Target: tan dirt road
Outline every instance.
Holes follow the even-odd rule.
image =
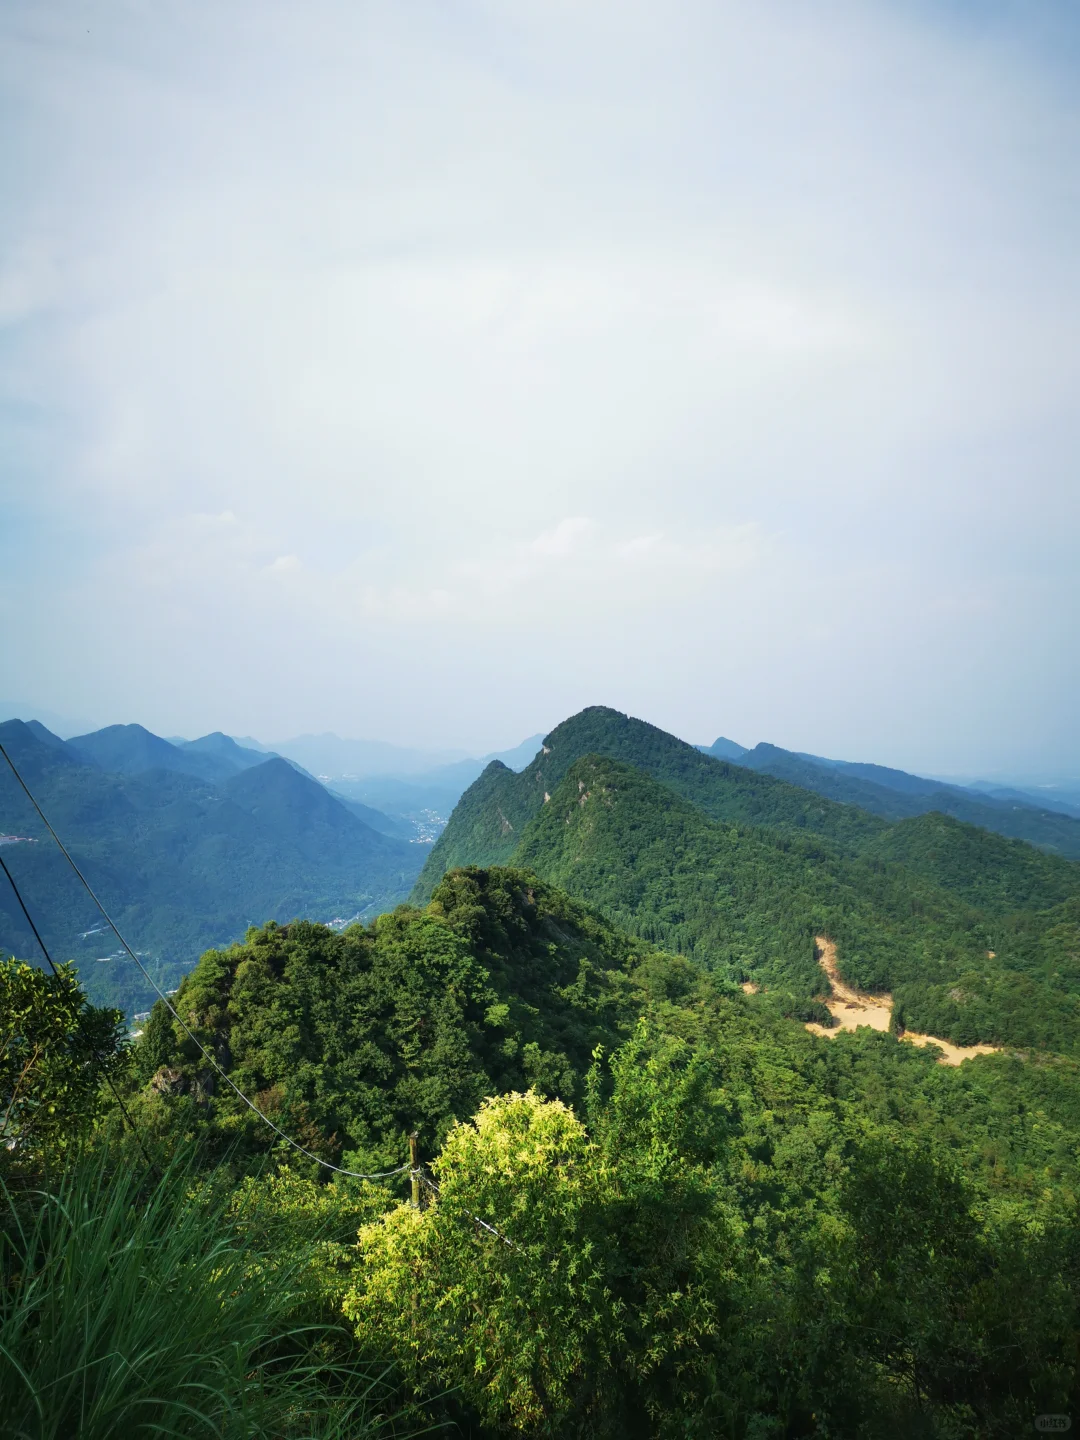
[[[832,1039],[843,1030],[853,1031],[865,1025],[877,1031],[889,1031],[892,1011],[892,998],[890,994],[870,995],[855,991],[841,978],[838,972],[835,943],[822,935],[816,938],[819,962],[829,980],[832,996],[824,1002],[831,1015],[840,1023],[835,1027],[826,1027],[814,1022],[807,1023],[805,1028],[816,1035]],[[989,1045],[960,1046],[946,1040],[906,1030],[899,1038],[920,1047],[937,1046],[941,1051],[939,1063],[957,1066],[965,1060],[981,1054],[995,1053],[1001,1048]]]

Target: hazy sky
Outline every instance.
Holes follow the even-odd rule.
[[[942,772],[1080,770],[1080,26],[1075,5],[800,0],[497,3],[229,0],[6,0],[0,10],[0,692],[53,709],[191,735],[215,728],[272,739],[307,730],[483,750],[509,745],[589,703],[610,703],[702,742],[718,735]]]

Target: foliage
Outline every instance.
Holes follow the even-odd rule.
[[[652,1133],[653,1154],[637,1166],[632,1148],[604,1153],[568,1108],[530,1092],[487,1100],[473,1122],[453,1129],[437,1163],[438,1193],[422,1214],[404,1206],[361,1231],[357,1286],[346,1299],[345,1313],[389,1348],[419,1383],[433,1371],[458,1383],[488,1422],[534,1433],[565,1434],[583,1427],[613,1436],[648,1432],[680,1409],[676,1394],[691,1392],[697,1354],[706,1354],[724,1303],[732,1238],[702,1175],[692,1182],[678,1147]],[[697,1409],[697,1426],[708,1419],[708,1406]]]
[[[1046,910],[1080,894],[1080,866],[1068,860],[1044,853],[1021,841],[997,836],[937,812],[898,824],[874,839],[866,849],[866,854],[925,879],[996,919],[1017,912]]]
[[[53,1163],[88,1134],[103,1111],[102,1086],[106,1078],[120,1081],[130,1061],[120,1012],[89,1006],[71,966],[61,966],[55,975],[13,959],[0,962],[0,1148],[6,1169]]]
[[[991,1055],[952,1070],[891,1035],[863,1031],[823,1043],[783,1016],[767,994],[747,998],[713,969],[631,938],[590,908],[520,870],[469,870],[447,875],[426,911],[401,910],[343,934],[307,924],[268,926],[228,952],[209,952],[176,997],[181,1013],[248,1094],[318,1154],[390,1162],[404,1158],[407,1129],[418,1122],[437,1191],[418,1215],[393,1184],[317,1183],[304,1164],[273,1171],[286,1157],[237,1103],[160,1010],[137,1047],[138,1072],[149,1078],[131,1105],[141,1128],[196,1138],[220,1185],[247,1169],[214,1232],[251,1248],[243,1286],[287,1288],[292,1298],[269,1343],[274,1356],[305,1354],[289,1326],[323,1322],[343,1299],[359,1349],[329,1338],[320,1354],[349,1369],[393,1362],[415,1396],[457,1389],[463,1428],[486,1439],[506,1432],[588,1437],[909,1436],[1014,1436],[1039,1412],[1069,1409],[1079,1328],[1080,1063],[1062,1056]],[[1069,900],[1025,941],[1031,968],[1064,965],[1077,920]],[[570,824],[548,805],[566,833],[618,813],[586,784]],[[617,831],[647,885],[651,838]],[[332,1410],[345,1378],[331,1367],[320,1382]],[[234,1398],[257,1365],[221,1385]],[[206,1209],[211,1193],[192,1183],[192,1198]],[[660,787],[677,818],[682,804]]]
[[[621,1338],[618,1314],[606,1289],[604,1257],[595,1253],[591,1222],[609,1186],[580,1123],[560,1101],[545,1102],[531,1092],[486,1101],[474,1121],[451,1130],[436,1167],[440,1191],[425,1214],[402,1205],[385,1220],[361,1230],[359,1284],[346,1300],[345,1311],[363,1333],[370,1328],[418,1380],[430,1369],[465,1387],[490,1421],[508,1418],[515,1428],[532,1428],[540,1421],[557,1432],[587,1379],[611,1365]],[[482,1227],[473,1217],[499,1226],[500,1236]]]
[[[257,1235],[260,1248],[258,1267],[261,1275],[268,1276],[284,1263],[298,1292],[314,1310],[329,1315],[338,1312],[349,1282],[351,1255],[358,1229],[387,1211],[394,1204],[385,1186],[373,1183],[350,1181],[315,1183],[285,1165],[276,1173],[243,1176],[228,1201],[228,1222],[239,1236]]]
[[[627,968],[648,946],[635,945],[597,915],[532,877],[510,870],[460,872],[446,878],[426,912],[400,908],[371,924],[338,933],[304,922],[252,931],[243,945],[206,953],[174,999],[180,1015],[239,1086],[293,1136],[323,1156],[367,1173],[399,1166],[408,1155],[407,1136],[417,1130],[427,1153],[438,1147],[455,1120],[471,1115],[486,1096],[528,1087],[573,1100],[596,1045],[614,1043],[629,1030],[638,1008],[626,980]],[[265,1147],[267,1131],[218,1080],[182,1028],[153,1015],[139,1052],[144,1074],[157,1088],[185,1102],[204,1139],[224,1151],[238,1144],[249,1153]]]
[[[887,1375],[916,1409],[921,1405],[980,1433],[1019,1434],[1029,1421],[1032,1393],[1041,1395],[1046,1410],[1068,1406],[1073,1364],[1070,1333],[1076,1322],[1077,1253],[1074,1212],[1043,1213],[1038,1224],[1019,1225],[1007,1212],[988,1220],[955,1166],[922,1141],[890,1135],[871,1137],[856,1150],[844,1182],[841,1203],[850,1225],[850,1267],[844,1281],[848,1349],[860,1362]]]
[[[144,1190],[142,1178],[110,1166],[105,1153],[79,1163],[33,1208],[11,1194],[0,1195],[0,1391],[4,1398],[3,1433],[35,1440],[92,1440],[112,1436],[363,1437],[383,1433],[380,1410],[387,1397],[380,1371],[350,1349],[342,1326],[312,1307],[307,1268],[311,1244],[296,1239],[282,1252],[277,1231],[238,1225],[228,1194],[197,1186],[183,1167],[173,1167],[156,1186]]]
[[[361,1229],[355,1283],[344,1304],[359,1333],[387,1348],[417,1386],[445,1377],[459,1385],[491,1427],[536,1435],[644,1436],[847,1435],[1014,1435],[1040,1410],[1067,1405],[1075,1364],[1077,1253],[1072,1212],[1044,1210],[1037,1225],[985,1210],[970,1183],[926,1142],[834,1112],[831,1128],[804,1121],[765,1157],[757,1125],[738,1115],[714,1058],[645,1027],[614,1057],[611,1094],[595,1106],[592,1137],[564,1105],[528,1093],[487,1101],[474,1121],[453,1130],[437,1164],[438,1192],[422,1212],[403,1205]]]

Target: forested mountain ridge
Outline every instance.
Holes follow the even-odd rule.
[[[129,940],[156,967],[161,982],[170,989],[206,946],[228,942],[269,917],[285,922],[299,915],[346,919],[370,905],[391,905],[407,894],[424,856],[422,848],[374,831],[315,781],[281,758],[268,756],[215,784],[173,769],[153,769],[137,774],[110,774],[40,728],[14,721],[0,725],[0,738],[61,836]],[[0,830],[28,838],[4,846],[5,857],[55,958],[77,960],[91,996],[130,1009],[149,1008],[154,996],[129,960],[115,956],[116,946],[94,906],[53,845],[6,765],[0,765]],[[11,953],[34,955],[34,939],[6,883],[0,889],[0,944]]]
[[[1080,894],[1080,865],[933,812],[890,824],[850,806],[806,804],[807,792],[781,782],[755,788],[751,771],[712,760],[651,727],[598,707],[557,726],[532,764],[518,776],[492,765],[462,798],[413,891],[414,902],[428,898],[445,865],[513,863],[527,868],[603,910],[621,925],[657,944],[695,956],[733,980],[753,980],[791,1015],[828,1020],[816,998],[829,991],[815,959],[814,936],[825,933],[836,941],[844,978],[863,990],[895,992],[897,1023],[962,1044],[1012,1044],[1080,1054],[1080,937],[1075,912]],[[575,753],[592,740],[604,747],[592,756]]]
[[[415,903],[428,899],[441,873],[460,864],[504,862],[513,853],[524,824],[533,816],[572,764],[586,755],[603,755],[638,767],[715,819],[793,831],[813,831],[851,848],[884,829],[884,822],[853,807],[837,804],[806,790],[713,757],[650,724],[597,705],[567,719],[546,736],[540,752],[524,770],[517,774],[494,762],[462,796],[448,826],[432,850],[412,896]]]
[[[910,874],[918,874],[995,917],[1021,911],[1049,909],[1080,893],[1080,865],[1026,843],[968,824],[949,815],[930,812],[897,823],[868,843],[863,851],[867,858],[903,866]]]
[[[1080,859],[1080,820],[1058,810],[1041,806],[1031,795],[1005,799],[875,765],[829,760],[798,754],[763,742],[740,755],[734,763],[816,792],[839,803],[852,805],[891,821],[936,811],[971,825],[1022,840],[1072,859]]]
[[[175,745],[137,724],[115,725],[63,742],[84,762],[113,774],[138,775],[153,770],[169,770],[191,775],[213,784],[234,774],[238,764],[215,746]]]
[[[282,928],[271,923],[230,949],[208,952],[181,985],[176,1002],[204,1045],[230,1057],[232,1072],[250,1092],[278,1089],[297,1109],[292,1117],[340,1140],[346,1164],[368,1170],[400,1163],[403,1139],[417,1129],[428,1152],[442,1142],[452,1122],[473,1112],[485,1096],[531,1086],[571,1101],[583,1099],[583,1080],[597,1045],[616,1045],[629,1034],[638,1008],[626,995],[626,976],[653,949],[622,934],[599,914],[529,874],[495,869],[452,873],[441,882],[426,912],[404,907],[339,934],[303,921]],[[214,1079],[189,1039],[158,1005],[142,1046],[144,1071],[166,1064],[177,1072],[170,1085],[193,1095]],[[249,1131],[255,1145],[265,1141],[256,1126]],[[227,1095],[222,1111],[234,1110]]]
[[[1009,1044],[1080,1053],[1080,867],[936,815],[903,822],[858,857],[827,840],[713,821],[643,772],[599,756],[577,762],[525,830],[513,859],[603,911],[617,923],[657,944],[695,957],[718,974],[763,985],[785,1012],[803,1019],[824,1018],[813,1000],[826,989],[815,955],[814,937],[823,933],[836,941],[845,977],[865,991],[894,991],[907,1028],[964,1043]],[[953,831],[962,843],[950,849]]]

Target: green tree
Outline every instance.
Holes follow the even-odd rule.
[[[608,1370],[622,1337],[620,1312],[605,1283],[605,1260],[596,1222],[611,1180],[581,1124],[561,1101],[546,1101],[532,1092],[486,1100],[474,1122],[453,1128],[435,1167],[439,1192],[423,1212],[401,1205],[384,1219],[361,1230],[357,1283],[345,1301],[345,1314],[357,1323],[358,1333],[377,1336],[413,1380],[427,1384],[436,1376],[460,1387],[488,1422],[556,1434],[570,1413],[589,1405],[582,1392]]]
[[[9,1165],[19,1166],[59,1158],[88,1133],[109,1101],[101,1092],[106,1078],[120,1079],[130,1062],[121,1012],[88,1005],[71,966],[61,966],[55,975],[13,959],[0,963],[0,1145]]]

